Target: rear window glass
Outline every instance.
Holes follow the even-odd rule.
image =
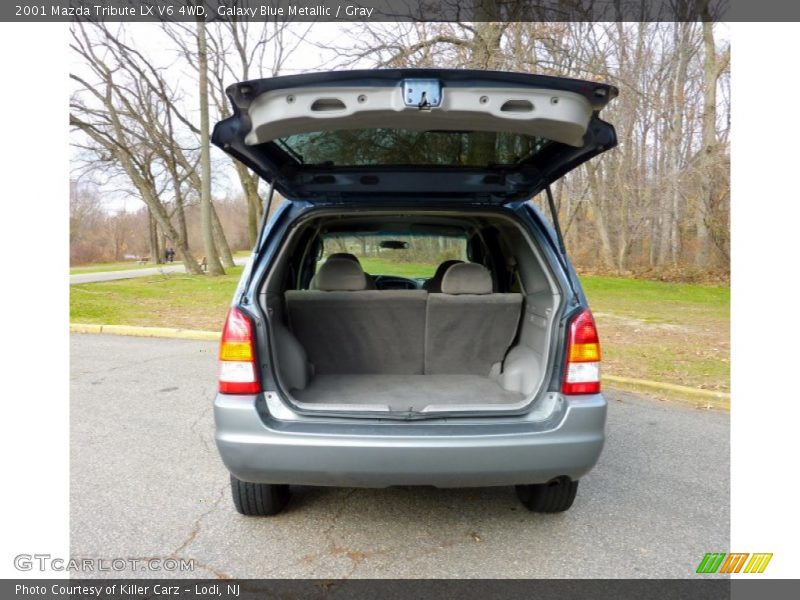
[[[302,164],[313,165],[350,166],[402,166],[407,165],[453,167],[480,167],[514,165],[533,157],[551,142],[543,138],[514,133],[500,132],[453,131],[420,131],[392,128],[324,131],[298,134],[278,139],[276,143]]]
[[[438,266],[444,261],[454,259],[467,261],[467,240],[465,236],[450,236],[401,234],[361,235],[352,234],[340,235],[323,236],[323,252],[316,269],[332,254],[345,253],[355,255],[365,272],[374,276],[379,275],[401,277],[413,279],[428,279],[433,276]]]

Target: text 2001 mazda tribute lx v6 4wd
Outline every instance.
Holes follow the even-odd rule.
[[[618,92],[612,85],[517,73],[435,69],[332,72],[247,81],[228,88],[235,114],[216,125],[212,142],[270,183],[268,206],[276,189],[286,200],[264,226],[225,323],[220,350],[219,391],[215,401],[216,443],[230,475],[235,508],[247,515],[274,515],[288,503],[290,485],[357,486],[429,485],[451,487],[516,485],[521,500],[530,511],[561,512],[572,506],[580,478],[596,464],[603,445],[606,403],[600,392],[600,348],[594,321],[575,273],[566,256],[549,187],[553,181],[616,144],[615,130],[598,113]],[[542,191],[549,203],[553,227],[529,200]]]

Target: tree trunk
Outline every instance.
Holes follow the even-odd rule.
[[[176,197],[176,214],[178,221],[178,229],[181,235],[180,243],[183,245],[184,250],[189,250],[188,234],[185,216],[183,195],[179,193]]]
[[[242,164],[238,161],[235,161],[235,165],[245,198],[248,211],[248,237],[251,247],[255,246],[257,240],[259,224],[262,216],[263,209],[261,200],[258,194],[257,180],[254,179],[250,171]]]
[[[665,206],[659,262],[663,265],[668,259],[672,266],[677,266],[680,252],[679,222],[680,214],[682,175],[680,150],[683,139],[683,114],[685,99],[685,89],[689,59],[689,46],[692,23],[676,23],[675,41],[677,57],[677,63],[671,91],[669,131],[667,138],[666,158],[668,174],[668,191],[665,197]]]
[[[214,205],[211,203],[212,231],[214,239],[214,243],[221,261],[225,268],[229,268],[235,266],[232,254],[223,229]]]
[[[163,257],[159,246],[158,239],[157,224],[152,212],[148,206],[147,212],[148,216],[148,245],[150,257],[150,262],[157,264],[163,263]]]
[[[159,231],[160,246],[160,250],[164,258],[164,263],[168,262],[165,252],[168,247],[168,239],[166,235],[163,231]]]
[[[603,206],[600,204],[601,200],[599,192],[600,188],[597,176],[597,169],[596,165],[587,165],[587,178],[591,189],[594,193],[590,195],[595,199],[594,206],[594,218],[592,219],[601,244],[601,256],[604,266],[609,269],[615,268],[615,262],[608,229],[605,218]]]
[[[211,176],[209,126],[208,82],[208,67],[205,28],[205,22],[201,19],[197,19],[198,43],[198,56],[201,132],[201,192],[200,196],[201,220],[201,227],[205,254],[208,266],[208,274],[213,276],[225,274],[214,239],[211,197]]]
[[[695,217],[697,248],[695,258],[695,265],[700,268],[706,267],[708,263],[709,229],[706,220],[707,212],[713,201],[714,186],[713,184],[717,142],[716,131],[716,88],[718,75],[716,61],[716,50],[713,29],[713,23],[710,18],[708,0],[704,1],[701,11],[703,32],[704,59],[703,84],[704,92],[703,103],[700,162],[700,177],[701,183],[700,196],[697,202]]]
[[[185,266],[186,272],[198,274],[202,273],[200,266],[194,257],[184,248],[185,244],[180,243],[181,239],[180,235],[174,228],[164,207],[155,196],[154,190],[145,185],[125,156],[121,154],[121,161],[127,172],[141,194],[143,200],[150,210],[158,228],[171,240],[178,240],[176,252]],[[163,257],[159,256],[159,262],[163,262]]]

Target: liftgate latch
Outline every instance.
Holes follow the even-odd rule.
[[[405,105],[411,107],[416,107],[422,109],[428,109],[440,106],[442,97],[440,81],[435,79],[407,79],[403,81],[403,97]]]

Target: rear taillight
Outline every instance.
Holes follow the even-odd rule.
[[[219,384],[218,388],[221,393],[234,394],[248,394],[259,393],[261,388],[256,361],[252,321],[246,315],[234,307],[230,309],[223,329],[219,353]]]
[[[564,380],[562,386],[562,392],[569,395],[580,394],[591,394],[600,392],[600,368],[601,354],[598,334],[593,317],[590,311],[586,309],[576,316],[570,324]]]

